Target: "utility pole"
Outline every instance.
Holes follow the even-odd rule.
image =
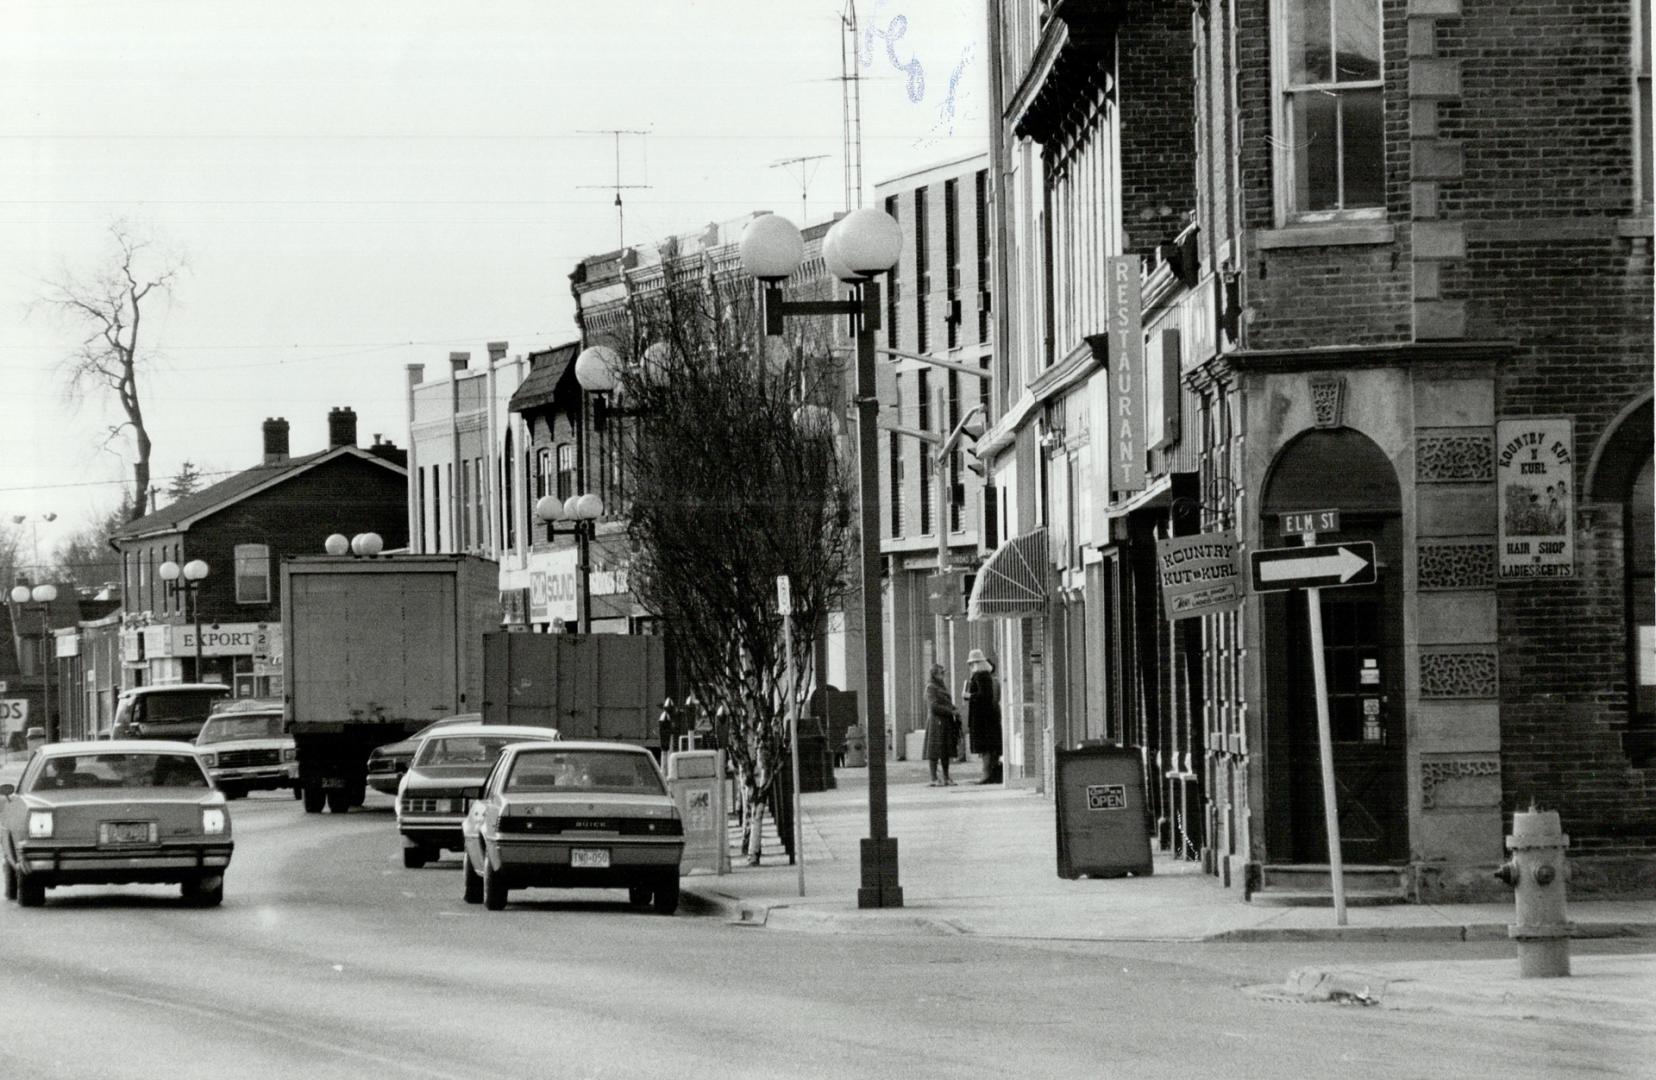
[[[617,249],[624,248],[624,212],[622,194],[622,190],[646,189],[652,186],[648,184],[622,184],[621,179],[621,165],[620,144],[621,136],[626,135],[648,136],[649,131],[640,129],[584,129],[580,134],[610,135],[614,143],[614,179],[611,184],[589,185],[579,185],[585,189],[599,189],[614,190],[614,205],[617,216],[618,239]],[[647,176],[647,156],[646,158],[646,178]]]
[[[854,0],[847,0],[842,13],[842,144],[845,196],[845,213],[862,206],[862,187],[859,32]]]

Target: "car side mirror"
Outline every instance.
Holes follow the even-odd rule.
[[[15,793],[16,789],[15,785],[10,783],[4,783],[0,785],[0,796],[9,798]]]

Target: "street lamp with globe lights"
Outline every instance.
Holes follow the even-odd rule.
[[[856,392],[863,690],[865,701],[864,730],[878,735],[868,763],[870,835],[862,841],[858,907],[903,907],[903,892],[899,881],[897,839],[888,835],[886,781],[883,649],[880,573],[875,334],[880,329],[880,287],[876,279],[896,265],[902,246],[902,229],[892,217],[874,208],[858,208],[831,226],[822,246],[823,261],[833,275],[853,288],[844,300],[786,300],[781,284],[796,271],[805,254],[802,235],[791,221],[770,213],[750,221],[740,243],[741,260],[747,272],[762,282],[765,334],[779,336],[787,316],[849,316],[856,341]]]
[[[49,613],[51,604],[57,599],[57,586],[48,583],[34,586],[19,584],[12,589],[10,595],[12,601],[21,607],[32,608],[40,612],[42,645],[41,657],[43,675],[43,724],[48,742],[57,742],[58,730],[56,717],[51,707],[51,668],[55,660],[54,638],[51,630]]]
[[[535,506],[535,515],[546,524],[548,541],[558,535],[573,535],[577,544],[579,596],[578,623],[579,633],[586,634],[591,632],[590,561],[590,544],[594,534],[597,520],[603,513],[603,502],[596,494],[584,493],[562,501],[551,495],[540,497]],[[566,523],[564,528],[557,527],[559,522]]]
[[[201,625],[199,607],[199,589],[203,580],[209,576],[210,566],[201,559],[189,560],[182,566],[171,560],[163,562],[158,568],[158,573],[165,583],[169,594],[183,593],[192,613],[195,644],[195,681],[202,681],[202,654]]]

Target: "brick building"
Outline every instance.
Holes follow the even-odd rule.
[[[405,452],[378,438],[368,449],[357,446],[356,415],[351,408],[335,408],[328,413],[329,448],[296,458],[289,455],[289,423],[280,417],[263,422],[263,462],[126,524],[110,538],[121,564],[123,610],[119,625],[84,630],[78,649],[96,649],[95,638],[119,635],[120,688],[178,681],[218,681],[232,686],[237,696],[262,696],[281,693],[281,634],[280,559],[288,555],[320,553],[329,534],[379,533],[387,550],[406,545],[408,517]],[[181,565],[196,558],[207,561],[210,571],[198,588],[195,606],[187,611],[184,594],[169,590],[157,570],[167,560]],[[203,649],[198,670],[194,634],[196,617],[203,627]]]
[[[1656,650],[1651,594],[1651,240],[1649,2],[1503,5],[1481,0],[1202,0],[1187,7],[1135,0],[995,2],[998,204],[1006,239],[1009,378],[989,445],[1015,533],[1043,527],[1052,542],[1045,608],[1022,619],[1025,656],[1050,661],[1050,682],[1037,698],[1057,743],[1081,733],[1142,745],[1162,842],[1249,892],[1327,861],[1303,595],[1259,592],[1231,612],[1170,623],[1156,584],[1154,541],[1194,533],[1231,533],[1246,552],[1297,544],[1289,514],[1338,509],[1341,528],[1319,540],[1376,545],[1377,583],[1322,592],[1342,850],[1358,881],[1417,900],[1487,894],[1510,812],[1532,803],[1562,811],[1582,892],[1648,892],[1656,875],[1656,796],[1651,749]],[[1079,422],[1110,448],[1107,470],[1070,445]],[[1100,269],[1133,284],[1117,293]]]

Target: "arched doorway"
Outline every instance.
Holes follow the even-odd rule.
[[[1300,537],[1281,534],[1284,513],[1330,509],[1340,511],[1341,531],[1317,536],[1319,542],[1373,541],[1378,563],[1377,581],[1371,585],[1323,589],[1321,595],[1325,658],[1342,856],[1347,864],[1381,865],[1406,861],[1408,848],[1403,637],[1401,498],[1395,470],[1379,446],[1356,430],[1341,428],[1309,431],[1283,449],[1272,466],[1262,502],[1262,534],[1268,546],[1297,544]],[[1327,852],[1307,605],[1304,592],[1266,594],[1263,601],[1267,766],[1266,842],[1270,862],[1326,863]]]
[[[1609,507],[1619,504],[1621,513],[1609,519],[1610,527],[1620,526],[1625,563],[1625,613],[1629,685],[1628,718],[1622,741],[1631,764],[1640,768],[1656,768],[1656,494],[1653,470],[1653,403],[1649,397],[1628,407],[1611,426],[1589,466],[1586,491],[1591,502]]]

